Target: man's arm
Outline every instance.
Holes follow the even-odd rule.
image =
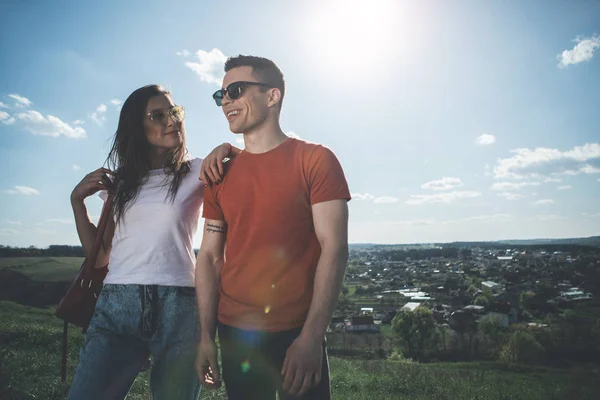
[[[303,395],[312,387],[318,385],[321,379],[323,350],[322,345],[328,325],[334,311],[341,287],[348,259],[348,208],[346,199],[321,202],[312,206],[313,220],[316,235],[321,247],[321,254],[318,262],[314,279],[313,295],[307,318],[299,336],[287,350],[282,370],[283,380],[283,390],[292,395]]]
[[[197,354],[196,367],[201,383],[209,388],[218,388],[220,384],[220,375],[217,357],[217,350],[215,340],[217,324],[217,313],[219,294],[220,272],[224,259],[224,248],[226,240],[226,223],[223,221],[206,219],[205,221],[202,241],[196,262],[195,284],[197,297],[200,326],[200,341]]]
[[[317,265],[314,283],[313,295],[306,322],[300,335],[322,342],[336,306],[343,280],[348,260],[348,209],[347,200],[334,200],[316,204],[312,206],[313,220],[316,235],[321,247],[321,254]]]
[[[224,249],[226,238],[226,224],[224,221],[212,220],[205,220],[203,237],[196,262],[195,282],[200,318],[200,324],[201,340],[214,340],[217,320],[217,309],[219,292],[220,272],[224,259]]]

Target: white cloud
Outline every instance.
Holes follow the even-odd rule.
[[[574,65],[592,59],[595,50],[600,47],[600,36],[596,35],[588,38],[577,37],[574,41],[576,44],[572,50],[565,50],[557,56],[560,61],[558,65],[559,68],[564,68],[570,65]]]
[[[591,174],[595,174],[600,173],[600,168],[587,164],[576,170],[570,170],[565,172],[564,174],[567,175],[576,175],[580,173]]]
[[[505,192],[497,194],[498,196],[506,198],[508,200],[517,200],[522,198],[525,197],[524,195],[516,193]]]
[[[356,200],[370,200],[375,199],[375,196],[372,195],[368,193],[360,194],[362,193],[351,193],[351,197]]]
[[[1,229],[0,230],[0,235],[7,236],[13,236],[18,235],[22,232],[13,229],[3,228]]]
[[[73,220],[68,218],[50,218],[52,219],[47,219],[46,218],[45,223],[54,224],[73,224]]]
[[[383,204],[396,203],[400,200],[398,198],[387,196],[381,196],[383,197],[379,197],[375,198],[373,202],[379,204]]]
[[[74,125],[81,125],[85,123],[84,121],[80,120],[76,120],[71,123]]]
[[[196,57],[198,58],[198,62],[193,62],[188,61],[184,64],[193,71],[197,73],[201,80],[210,83],[221,85],[224,75],[224,65],[227,59],[227,58],[220,50],[215,48],[209,52],[202,50],[198,50],[196,53]]]
[[[80,170],[82,168],[79,166],[74,164],[72,167],[73,170],[76,171]]]
[[[115,106],[118,106],[122,104],[122,101],[119,99],[113,99],[109,101],[111,102],[110,103]]]
[[[51,230],[40,228],[36,228],[31,231],[32,233],[44,235],[55,235],[57,232],[55,230]]]
[[[492,185],[491,190],[497,191],[518,190],[524,187],[529,186],[537,186],[540,184],[537,182],[497,182]]]
[[[464,220],[469,221],[473,220],[476,221],[486,221],[505,220],[511,218],[511,215],[507,214],[495,214],[491,215],[484,215],[465,218]]]
[[[536,201],[532,204],[537,205],[546,205],[553,204],[556,202],[552,199],[541,199]]]
[[[427,182],[421,185],[421,188],[426,189],[437,190],[435,191],[442,190],[449,190],[464,186],[462,182],[459,178],[449,177],[444,177],[440,180]]]
[[[600,212],[596,213],[582,213],[583,216],[591,218],[600,218]]]
[[[476,197],[481,196],[481,193],[473,191],[453,191],[451,192],[446,192],[438,193],[430,195],[411,195],[411,198],[405,202],[406,204],[413,205],[429,203],[450,203],[462,198],[472,198]]]
[[[9,108],[9,106],[4,103],[0,101],[0,108]]]
[[[562,182],[562,179],[558,178],[547,178],[542,182],[547,183],[558,183]]]
[[[7,221],[8,224],[13,225],[22,225],[22,222],[20,221],[9,221],[11,220]]]
[[[502,222],[510,220],[512,216],[508,214],[493,214],[491,215],[482,215],[463,218],[452,220],[448,220],[438,221],[432,218],[426,219],[409,220],[399,221],[385,221],[380,223],[389,226],[416,226],[441,225],[462,224],[470,222],[481,222],[485,223]]]
[[[184,50],[177,52],[176,53],[178,56],[189,57],[190,53],[191,54],[188,50],[184,49]]]
[[[243,136],[239,137],[236,137],[235,142],[238,144],[244,145],[245,143],[243,137]]]
[[[536,216],[538,220],[555,220],[564,219],[564,217],[559,216],[555,214],[541,214]]]
[[[12,195],[18,194],[27,195],[27,196],[32,195],[37,195],[41,194],[35,189],[30,187],[24,186],[15,186],[14,189],[10,189],[5,192]]]
[[[8,96],[16,101],[15,106],[20,108],[27,107],[31,106],[33,104],[30,100],[25,97],[21,96],[17,94],[9,94]]]
[[[101,127],[106,120],[106,116],[105,114],[107,110],[107,106],[105,104],[101,104],[96,108],[95,112],[91,113],[90,118],[94,122]]]
[[[485,164],[484,169],[484,175],[487,176],[492,176],[491,168],[489,164]]]
[[[479,145],[490,145],[496,142],[496,139],[494,135],[488,134],[483,134],[476,138],[476,143]]]
[[[497,164],[494,168],[494,173],[496,178],[510,178],[523,179],[527,177],[554,177],[562,175],[576,175],[582,173],[590,174],[595,173],[600,173],[600,169],[594,165],[600,165],[600,143],[588,143],[582,146],[577,146],[565,151],[549,148],[536,148],[532,150],[527,148],[521,148],[510,151],[515,154],[508,158],[498,160]]]
[[[299,139],[301,139],[300,136],[299,136],[295,133],[291,131],[289,132],[287,132],[286,135],[292,138]]]
[[[559,190],[559,191],[572,189],[572,186],[568,185],[563,185],[565,186],[561,186],[556,189]]]
[[[0,122],[1,122],[6,125],[11,125],[15,123],[16,122],[15,118],[10,116],[11,115],[4,111],[0,111]]]
[[[468,222],[472,221],[479,222],[492,222],[505,221],[511,218],[511,215],[507,214],[495,214],[491,215],[483,215],[463,218],[455,220],[451,220],[443,221],[442,224],[452,224]]]
[[[387,225],[398,226],[416,226],[431,225],[435,223],[435,219],[426,219],[422,220],[416,220],[394,221],[388,221],[382,222]]]
[[[106,119],[106,116],[102,115],[100,115],[96,112],[93,112],[90,116],[90,117],[92,120],[93,121],[101,127]]]
[[[31,133],[35,135],[40,135],[56,137],[61,136],[65,136],[71,138],[82,138],[86,137],[86,131],[79,126],[73,127],[58,118],[51,115],[44,116],[36,110],[30,110],[26,112],[17,114],[16,117],[19,121],[23,123],[23,128]]]

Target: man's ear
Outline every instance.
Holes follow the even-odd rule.
[[[270,107],[272,107],[278,104],[281,99],[281,93],[280,89],[276,88],[272,88],[269,90],[268,105]]]

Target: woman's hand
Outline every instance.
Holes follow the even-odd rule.
[[[224,174],[223,165],[223,160],[231,156],[230,155],[232,147],[229,143],[223,143],[222,145],[218,146],[214,149],[211,152],[202,162],[200,175],[199,179],[206,185],[213,183],[220,183]]]
[[[71,202],[80,201],[82,202],[86,198],[102,190],[108,190],[112,189],[113,185],[109,177],[109,176],[115,176],[113,172],[105,168],[100,168],[85,176],[81,181],[74,189],[71,194]]]

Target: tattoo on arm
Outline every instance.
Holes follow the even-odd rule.
[[[226,233],[226,227],[224,226],[220,226],[212,224],[207,224],[206,230],[207,232],[216,233]]]

